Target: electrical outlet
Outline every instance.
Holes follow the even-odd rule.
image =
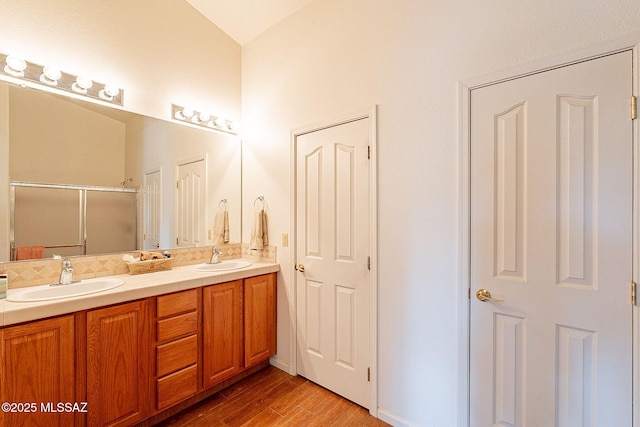
[[[282,236],[282,245],[283,247],[287,247],[288,245],[288,235],[287,233],[283,233]]]

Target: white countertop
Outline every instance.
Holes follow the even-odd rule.
[[[12,302],[4,299],[0,300],[0,326],[8,325],[40,319],[139,299],[208,285],[217,284],[279,271],[279,263],[256,262],[250,259],[245,259],[253,264],[245,268],[215,272],[208,272],[196,271],[193,266],[182,266],[169,270],[137,275],[130,275],[126,274],[107,277],[124,280],[124,284],[116,288],[97,293],[74,297],[38,302]]]

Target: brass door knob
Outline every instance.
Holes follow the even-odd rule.
[[[297,271],[304,272],[305,270],[305,268],[303,264],[299,264],[295,266],[295,268]]]
[[[492,298],[491,294],[488,290],[484,289],[479,289],[476,293],[476,298],[482,302],[490,301],[495,302],[504,302],[504,300]]]

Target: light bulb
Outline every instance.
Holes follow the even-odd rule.
[[[105,100],[112,101],[114,97],[118,95],[120,91],[120,90],[117,86],[107,84],[99,93],[99,97]]]
[[[88,89],[92,87],[93,83],[92,80],[84,77],[78,76],[75,81],[72,85],[72,90],[84,94],[86,94]]]
[[[4,67],[4,71],[9,74],[18,77],[24,77],[24,71],[27,67],[26,61],[21,58],[11,55],[10,55],[5,58],[6,66]]]
[[[193,117],[194,113],[195,112],[191,109],[187,108],[183,108],[182,113],[182,114],[185,118],[189,118]]]
[[[206,113],[200,113],[199,116],[199,120],[202,122],[207,122],[210,120],[211,116],[210,114]]]
[[[216,117],[215,124],[216,126],[221,128],[225,126],[226,122],[225,118],[219,117],[217,119]]]
[[[43,72],[40,77],[40,81],[43,83],[54,86],[58,84],[58,80],[62,77],[61,71],[54,67],[46,66],[43,68]]]
[[[120,90],[119,88],[113,85],[106,84],[104,89],[107,94],[113,97],[117,96],[119,94]]]

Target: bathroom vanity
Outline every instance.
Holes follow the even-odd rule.
[[[125,281],[122,286],[99,293],[50,301],[24,303],[0,301],[0,401],[4,402],[0,417],[0,425],[99,426],[131,426],[146,420],[158,421],[210,395],[267,365],[269,358],[276,353],[276,276],[279,266],[274,263],[253,262],[251,266],[234,271],[204,272],[189,266],[138,276],[112,276]]]

